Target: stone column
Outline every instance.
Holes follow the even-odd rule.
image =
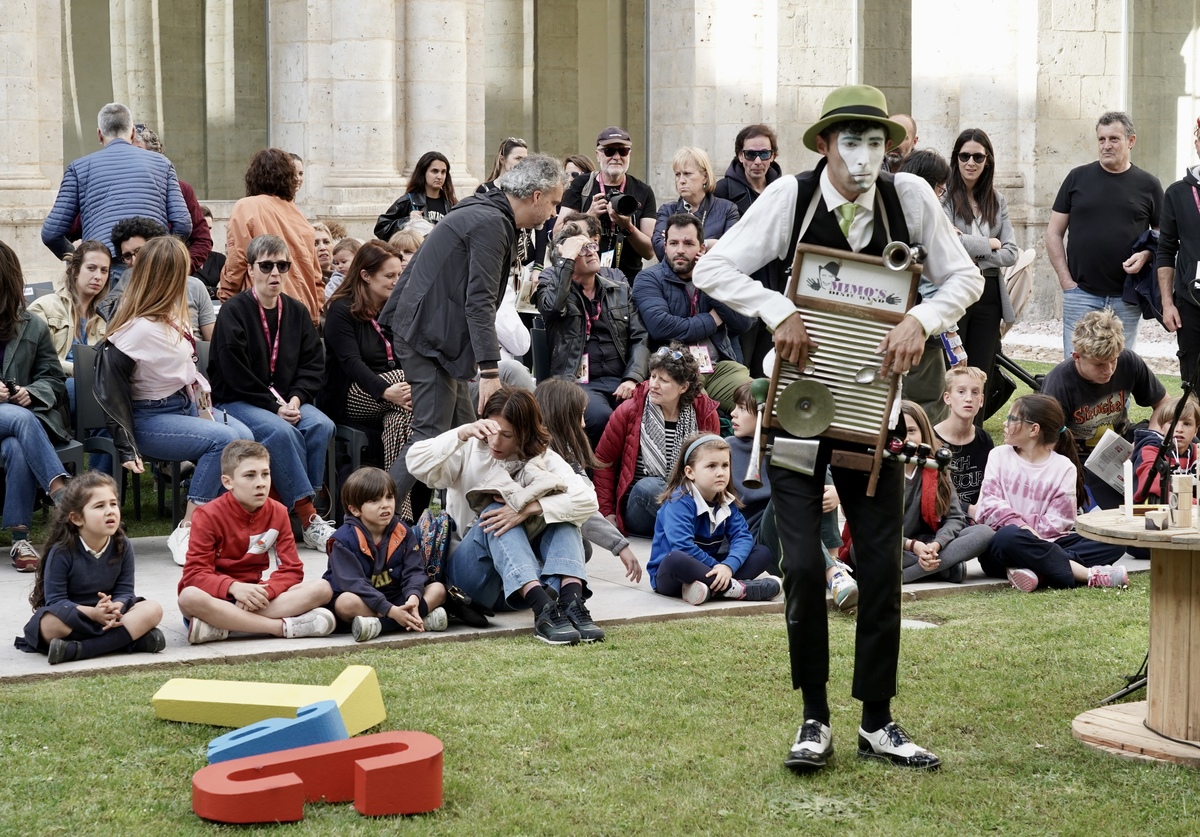
[[[110,0],[110,39],[114,101],[122,103],[129,107],[135,121],[155,126],[161,131],[163,126],[162,77],[158,0]]]
[[[4,18],[0,28],[0,49],[7,58],[0,68],[0,111],[6,115],[0,129],[0,239],[12,247],[20,259],[28,284],[49,281],[62,267],[40,241],[40,228],[56,193],[54,186],[61,178],[63,161],[63,115],[61,11],[58,5],[32,0],[11,0],[4,4]]]
[[[405,160],[403,172],[406,176],[422,154],[431,150],[441,151],[449,160],[456,191],[460,198],[471,193],[485,173],[477,168],[484,155],[484,51],[478,47],[483,41],[483,0],[410,0],[403,4],[405,49],[404,68],[404,118]]]
[[[486,82],[485,97],[486,130],[484,158],[478,162],[480,179],[489,174],[496,150],[504,139],[511,136],[523,138],[530,144],[532,150],[537,150],[533,135],[533,0],[486,0],[484,7],[484,53]]]

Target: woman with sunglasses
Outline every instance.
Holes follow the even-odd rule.
[[[589,394],[584,426],[593,448],[597,445],[616,404],[632,396],[636,385],[645,379],[649,351],[647,333],[633,303],[631,290],[622,273],[614,268],[601,266],[599,248],[600,226],[594,217],[580,213],[570,214],[554,238],[550,252],[550,264],[542,274],[534,294],[534,301],[545,322],[550,353],[550,376],[573,379]]]
[[[670,216],[677,213],[690,213],[699,218],[703,227],[704,238],[706,242],[717,239],[740,219],[737,206],[730,201],[713,195],[716,180],[711,160],[705,151],[696,147],[683,147],[676,152],[672,162],[675,185],[679,198],[661,205],[658,211],[652,241],[655,254],[660,262],[664,261],[667,221]]]
[[[683,344],[674,342],[651,355],[649,363],[649,379],[638,385],[632,396],[615,410],[596,449],[597,458],[610,466],[594,471],[595,486],[600,513],[627,535],[653,536],[661,496],[666,489],[668,479],[681,452],[680,442],[696,433],[719,434],[718,404],[703,393],[698,362]]]
[[[323,553],[334,528],[316,512],[312,496],[324,484],[327,447],[335,431],[335,424],[314,405],[324,374],[324,353],[319,336],[302,304],[282,294],[283,275],[289,259],[287,245],[276,235],[261,235],[252,240],[247,248],[251,287],[225,302],[217,319],[208,367],[214,403],[246,425],[271,454],[271,486],[281,503],[300,520],[304,544]]]
[[[225,446],[238,438],[253,439],[250,429],[229,415],[214,417],[211,411],[211,387],[196,367],[196,341],[188,319],[185,290],[189,267],[189,253],[179,238],[163,236],[151,239],[141,248],[98,354],[95,394],[104,411],[123,467],[135,473],[144,473],[144,457],[167,462],[189,460],[196,464],[188,490],[188,500],[183,520],[167,541],[175,562],[182,566],[186,557],[194,508],[215,499],[222,490],[220,459]]]
[[[283,239],[290,254],[291,267],[283,274],[283,293],[301,302],[307,309],[314,325],[318,325],[324,302],[322,269],[317,256],[313,226],[294,202],[299,180],[295,164],[290,153],[277,148],[267,148],[255,154],[245,174],[246,196],[234,204],[227,226],[226,262],[222,272],[217,294],[222,302],[250,286],[245,247],[260,234],[273,234]]]
[[[1016,263],[1019,253],[1004,197],[993,188],[995,161],[992,145],[987,134],[979,129],[971,128],[963,131],[956,140],[951,157],[951,169],[946,191],[942,198],[943,207],[960,237],[961,243],[984,275],[985,287],[979,300],[969,306],[958,327],[969,364],[983,370],[990,380],[1000,342],[1000,322],[1014,322],[1015,316],[1002,275],[1003,269]],[[981,409],[975,421],[981,426],[985,414]]]
[[[416,219],[421,219],[435,226],[458,202],[455,193],[447,157],[439,151],[428,151],[419,158],[405,187],[405,194],[396,200],[377,220],[374,230],[375,238],[385,241]]]

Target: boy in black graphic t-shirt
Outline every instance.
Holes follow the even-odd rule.
[[[986,401],[986,375],[981,369],[974,367],[954,367],[946,372],[943,400],[949,409],[948,417],[933,428],[937,438],[951,450],[951,481],[968,518],[974,520],[975,507],[988,456],[993,447],[993,441],[988,433],[973,423]]]

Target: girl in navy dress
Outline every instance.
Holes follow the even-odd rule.
[[[93,469],[70,481],[58,506],[36,574],[30,602],[35,612],[15,644],[23,650],[46,653],[50,664],[85,659],[121,650],[157,653],[165,647],[165,637],[157,627],[163,615],[161,605],[134,595],[134,557],[132,545],[120,529],[121,518],[115,483],[109,475]]]

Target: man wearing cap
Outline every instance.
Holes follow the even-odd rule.
[[[885,151],[905,138],[905,127],[889,119],[885,96],[876,88],[861,85],[838,88],[826,98],[821,118],[804,135],[804,145],[824,157],[813,171],[783,177],[768,187],[743,218],[696,267],[694,286],[746,315],[758,316],[773,333],[776,351],[803,370],[809,354],[821,349],[811,341],[795,305],[785,296],[753,280],[750,275],[772,261],[791,265],[797,242],[878,256],[889,241],[923,245],[928,251],[923,274],[941,287],[936,295],[912,308],[875,350],[883,357],[883,374],[905,373],[921,358],[926,338],[952,325],[982,292],[983,278],[959,242],[928,183],[916,176],[880,174]],[[916,745],[891,717],[890,702],[895,693],[899,650],[903,492],[903,465],[884,459],[874,497],[866,496],[868,472],[835,466],[831,471],[856,548],[860,596],[852,695],[864,704],[858,736],[858,755],[928,770],[941,764],[933,753]],[[821,438],[813,477],[770,464],[769,473],[777,514],[793,687],[802,690],[804,719],[784,764],[799,771],[824,767],[833,750],[826,685],[829,673],[828,632],[820,526],[824,477],[834,449],[863,452],[862,446]]]
[[[563,196],[555,232],[560,228],[566,215],[578,211],[598,217],[602,228],[600,246],[601,266],[618,267],[631,283],[643,266],[643,260],[654,257],[651,239],[656,219],[657,203],[653,190],[649,185],[628,174],[632,148],[630,135],[621,127],[611,126],[601,131],[597,138],[598,172],[578,176]],[[619,214],[617,193],[632,197],[637,208],[627,214]]]

